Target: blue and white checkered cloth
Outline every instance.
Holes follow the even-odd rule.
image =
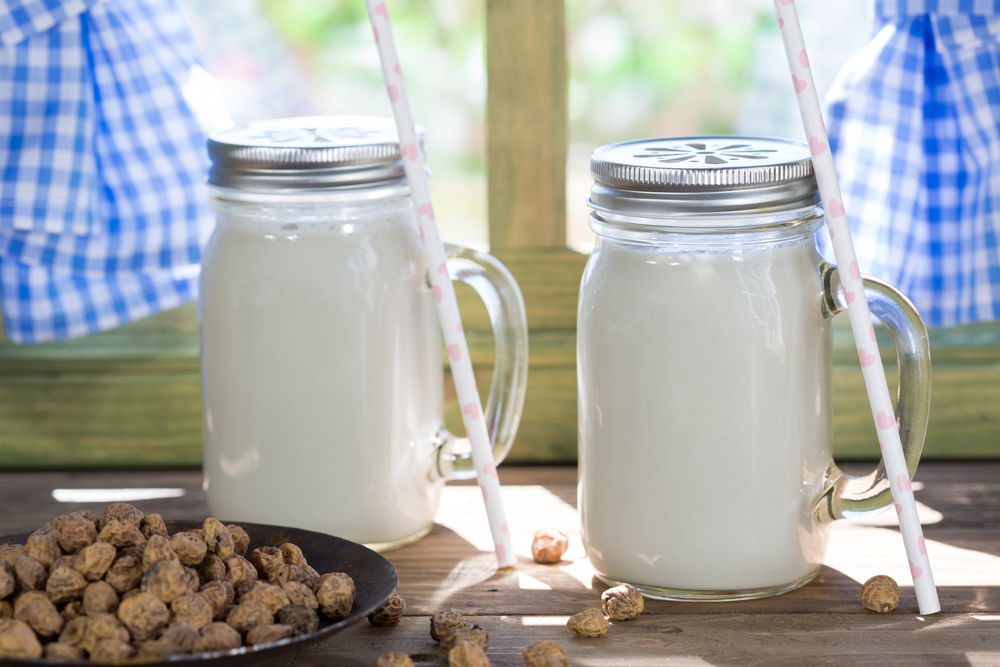
[[[827,126],[862,271],[887,280],[909,296],[930,326],[952,326],[1000,318],[1000,0],[876,0],[872,42],[845,67],[827,98]]]
[[[199,60],[195,46],[174,0],[3,0],[0,9],[0,292],[6,335],[16,342],[32,343],[86,334],[119,325],[196,298],[201,249],[215,219],[207,207],[204,181],[208,166],[204,136],[182,92]]]

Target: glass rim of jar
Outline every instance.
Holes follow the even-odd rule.
[[[815,204],[795,209],[778,211],[757,210],[725,215],[714,213],[651,218],[647,216],[628,215],[594,209],[589,217],[589,226],[599,237],[634,243],[677,243],[697,245],[722,245],[734,243],[766,243],[807,236],[816,232],[826,221],[821,205]]]

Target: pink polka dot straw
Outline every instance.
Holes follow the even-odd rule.
[[[894,414],[894,408],[875,340],[867,298],[865,294],[825,128],[796,9],[793,0],[773,0],[791,74],[792,81],[808,140],[818,186],[826,214],[826,221],[838,266],[848,266],[847,275],[841,270],[841,277],[850,320],[875,423],[913,580],[920,614],[933,614],[941,610],[933,578]]]
[[[395,47],[386,3],[376,0],[366,0],[366,5],[380,57],[384,79],[396,122],[405,171],[413,200],[418,213],[418,224],[428,267],[433,267],[429,273],[440,322],[465,426],[471,445],[473,460],[484,499],[500,568],[513,565],[517,562],[506,520],[500,492],[500,486],[476,384],[453,285],[446,268],[444,249],[436,222],[421,151],[418,146],[416,134],[402,73]]]

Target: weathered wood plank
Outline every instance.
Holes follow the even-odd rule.
[[[486,35],[488,92],[486,109],[489,225],[490,248],[493,252],[515,250],[566,249],[565,169],[567,125],[564,8],[562,0],[486,0]]]
[[[523,666],[522,650],[538,641],[557,641],[575,666],[605,665],[643,667],[655,665],[745,667],[784,665],[857,666],[916,665],[954,665],[993,666],[1000,658],[1000,635],[996,631],[997,621],[980,620],[969,614],[942,614],[927,618],[911,615],[841,614],[745,614],[642,615],[630,621],[615,622],[604,637],[596,639],[574,637],[565,627],[565,618],[541,615],[519,617],[471,616],[467,622],[483,625],[491,636],[487,655],[494,666]],[[397,651],[409,654],[416,664],[447,664],[446,655],[429,636],[427,618],[406,616],[396,628],[375,628],[358,625],[326,641],[302,649],[292,665],[370,665],[379,654]]]

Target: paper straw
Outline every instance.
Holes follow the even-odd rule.
[[[861,364],[866,387],[908,559],[920,613],[931,614],[940,612],[940,606],[894,415],[893,401],[888,389],[845,211],[843,201],[796,10],[793,0],[773,0],[798,103],[808,141],[815,173],[826,215],[826,219],[848,307],[848,312]]]
[[[496,468],[454,290],[445,262],[445,252],[436,222],[422,154],[418,143],[401,69],[394,44],[387,6],[383,1],[365,0],[379,53],[384,78],[397,126],[402,157],[411,195],[418,213],[418,223],[435,300],[466,431],[469,438],[478,481],[483,495],[499,567],[514,565],[517,561],[505,515]]]

